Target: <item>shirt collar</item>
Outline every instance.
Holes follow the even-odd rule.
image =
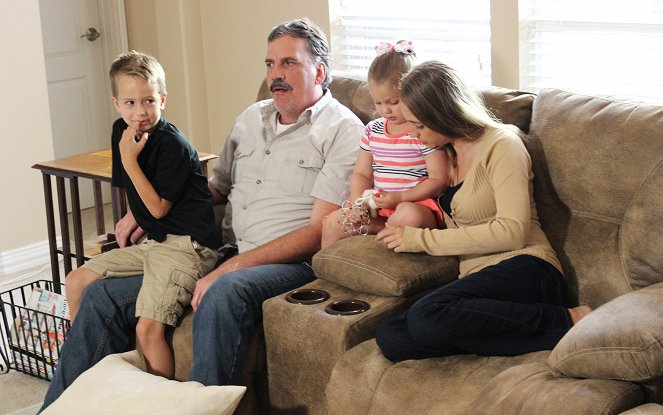
[[[326,89],[322,97],[315,103],[306,109],[299,115],[298,120],[290,127],[298,126],[306,122],[312,122],[315,117],[332,101],[332,95],[330,90]],[[276,115],[278,111],[271,98],[264,101],[260,109],[262,122],[265,127],[272,137],[276,135],[276,125],[277,119]]]

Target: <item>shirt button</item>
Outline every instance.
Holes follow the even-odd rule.
[[[261,184],[261,180],[259,179],[257,179],[256,182],[256,184]]]
[[[238,240],[236,241],[240,241],[244,240],[240,237],[236,239]]]
[[[243,206],[242,204],[242,209],[245,209],[243,210],[247,209],[248,206],[245,204]]]
[[[305,164],[304,163],[304,160],[302,159],[300,159],[298,163],[301,165]]]
[[[265,152],[265,154],[269,155],[270,153],[271,155],[271,151],[268,149],[266,149]]]

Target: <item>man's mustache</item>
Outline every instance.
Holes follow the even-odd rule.
[[[287,91],[291,91],[293,89],[291,85],[282,80],[275,80],[270,86],[270,92],[272,92],[276,89],[283,89]]]

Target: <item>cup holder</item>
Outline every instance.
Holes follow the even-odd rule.
[[[335,301],[329,304],[325,309],[328,314],[337,315],[350,315],[359,314],[364,312],[370,309],[370,305],[364,301],[358,300],[338,300],[340,301]]]
[[[290,303],[307,305],[320,303],[325,301],[330,298],[330,294],[323,290],[313,289],[298,289],[291,292],[287,295],[285,299]]]

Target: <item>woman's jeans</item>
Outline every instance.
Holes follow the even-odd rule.
[[[376,336],[377,344],[388,359],[394,361],[426,358],[454,354],[500,355],[511,356],[539,350],[552,349],[573,324],[565,305],[565,282],[560,272],[548,262],[529,255],[519,255],[483,269],[439,288],[424,296],[405,312],[384,322],[379,326]]]
[[[258,266],[229,273],[217,279],[208,289],[194,315],[193,326],[193,364],[189,379],[208,385],[239,384],[248,343],[251,335],[262,319],[262,305],[263,301],[313,281],[315,277],[309,264],[297,264],[279,264]],[[97,281],[86,290],[76,319],[62,348],[60,360],[46,395],[42,410],[52,403],[81,373],[109,354],[125,352],[133,349],[137,319],[135,315],[136,300],[143,277],[136,277],[110,278]]]

